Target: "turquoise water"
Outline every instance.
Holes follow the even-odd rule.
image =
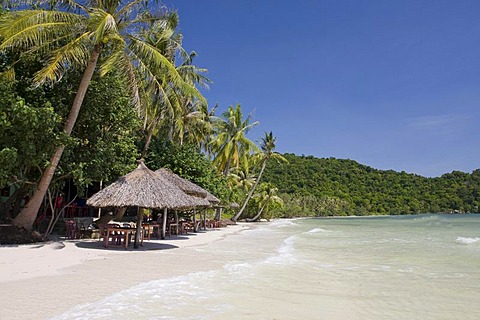
[[[420,215],[416,216],[278,220],[207,245],[187,249],[194,255],[207,256],[216,266],[208,271],[191,273],[180,276],[144,283],[91,304],[79,306],[54,319],[109,319],[113,318],[138,319],[480,319],[480,215]]]

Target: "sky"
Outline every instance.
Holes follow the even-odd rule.
[[[244,113],[260,123],[247,136],[258,143],[264,133],[272,131],[277,140],[276,152],[327,158],[351,159],[377,169],[403,171],[429,177],[435,177],[456,170],[470,172],[480,167],[480,133],[478,127],[480,113],[480,1],[456,0],[447,1],[439,0],[298,0],[292,1],[276,0],[171,0],[164,3],[178,11],[180,18],[180,30],[184,36],[184,49],[198,53],[194,65],[209,69],[208,76],[213,82],[209,90],[203,92],[211,107],[218,103],[218,116],[230,106],[240,104]]]

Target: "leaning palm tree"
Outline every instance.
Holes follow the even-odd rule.
[[[252,189],[253,186],[257,180],[255,176],[252,173],[251,175],[249,166],[245,164],[240,167],[239,169],[235,169],[230,172],[227,178],[227,181],[230,188],[240,190],[245,193]]]
[[[259,206],[259,210],[253,218],[248,220],[253,222],[259,219],[263,212],[267,212],[270,205],[276,204],[283,207],[284,203],[283,201],[277,194],[278,188],[268,185],[267,185],[263,191],[259,193],[254,196],[258,202]]]
[[[46,58],[45,66],[35,74],[34,80],[37,85],[57,82],[69,70],[73,68],[85,70],[80,83],[69,114],[64,125],[65,135],[70,135],[74,126],[93,74],[98,67],[102,75],[115,70],[125,81],[130,91],[133,105],[141,107],[141,96],[138,91],[140,79],[147,80],[154,86],[160,87],[159,75],[166,77],[173,83],[181,83],[182,81],[173,64],[158,50],[143,40],[139,31],[163,22],[164,12],[151,12],[151,1],[145,0],[122,1],[122,0],[85,1],[65,0],[51,0],[49,1],[33,1],[34,5],[26,9],[23,5],[20,10],[14,10],[0,16],[0,51],[15,50],[29,54],[33,52],[41,54]],[[29,201],[14,221],[16,225],[30,230],[64,151],[65,145],[59,144],[56,149],[49,163],[45,169],[35,191]]]
[[[266,166],[268,160],[273,159],[279,161],[288,162],[285,158],[278,153],[274,151],[276,146],[276,137],[274,137],[272,132],[266,133],[265,131],[265,135],[262,139],[261,148],[261,152],[254,155],[254,158],[261,160],[261,168],[258,176],[253,186],[243,204],[243,205],[236,215],[231,220],[236,221],[241,216],[253,194],[262,176]]]
[[[247,157],[252,151],[258,150],[258,148],[253,141],[249,140],[246,136],[250,129],[259,124],[258,120],[250,124],[251,115],[249,115],[243,120],[243,113],[239,104],[238,103],[234,109],[231,105],[227,111],[223,113],[221,118],[215,124],[216,135],[214,140],[212,142],[212,148],[216,155],[214,158],[213,162],[216,166],[218,171],[223,173],[225,177],[228,176],[231,167],[239,168],[239,167],[242,162],[246,163]]]

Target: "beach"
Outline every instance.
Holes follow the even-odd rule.
[[[411,216],[359,217],[318,219],[281,219],[266,223],[242,224],[195,234],[145,242],[139,250],[105,249],[94,240],[60,241],[42,244],[0,248],[0,281],[2,296],[0,300],[0,319],[44,319],[59,320],[82,319],[139,319],[186,320],[261,319],[282,320],[339,319],[400,320],[477,319],[480,309],[477,298],[480,293],[480,275],[477,271],[480,260],[480,215],[432,215]]]
[[[2,295],[0,301],[0,319],[49,319],[77,305],[91,303],[144,282],[183,275],[195,272],[205,271],[217,267],[215,262],[208,259],[197,248],[239,233],[245,230],[254,228],[254,224],[240,224],[182,236],[173,236],[164,240],[152,240],[144,242],[144,246],[137,249],[110,248],[105,249],[98,240],[61,240],[29,245],[7,246],[0,246],[0,284]]]

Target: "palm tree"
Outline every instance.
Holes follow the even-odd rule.
[[[233,189],[241,190],[244,192],[246,192],[252,188],[256,181],[256,177],[250,173],[249,166],[243,163],[239,169],[235,169],[231,172],[229,174],[227,178],[228,183],[230,188]]]
[[[271,204],[276,204],[281,206],[285,205],[284,204],[283,200],[279,197],[277,195],[278,188],[274,187],[270,185],[267,185],[263,191],[259,193],[254,196],[258,201],[260,207],[258,212],[257,212],[256,216],[251,219],[248,220],[254,222],[255,221],[259,219],[263,212],[268,212],[268,209]]]
[[[246,119],[243,119],[243,113],[239,104],[237,104],[235,108],[229,106],[228,110],[222,114],[222,116],[215,124],[216,135],[214,140],[212,142],[212,148],[216,155],[213,161],[219,172],[223,172],[224,176],[228,176],[231,167],[239,168],[241,162],[246,163],[247,156],[253,151],[259,150],[253,141],[249,140],[246,136],[249,130],[258,124],[258,120],[250,124],[251,115],[247,116]]]
[[[261,168],[258,177],[243,204],[243,205],[239,211],[232,219],[233,221],[237,221],[245,209],[255,190],[262,176],[266,166],[268,159],[274,159],[278,161],[288,162],[284,157],[274,151],[276,146],[276,138],[274,137],[272,132],[266,133],[265,131],[265,135],[262,139],[261,148],[261,152],[257,153],[254,157],[261,160]]]
[[[165,18],[165,23],[145,31],[145,37],[150,44],[164,54],[172,64],[176,64],[176,60],[181,59],[181,63],[176,69],[182,80],[181,85],[171,82],[168,77],[159,77],[160,86],[152,86],[148,82],[145,89],[145,95],[150,96],[150,103],[143,109],[144,127],[146,134],[146,139],[142,154],[142,158],[146,156],[152,137],[163,129],[169,136],[170,140],[179,140],[182,145],[185,133],[190,124],[202,121],[202,114],[196,110],[198,105],[206,105],[206,101],[196,87],[198,85],[206,88],[211,81],[203,75],[208,70],[198,68],[193,65],[193,59],[197,54],[194,52],[187,54],[182,47],[183,36],[174,30],[178,27],[178,16],[177,12],[172,12]]]
[[[74,126],[90,82],[99,63],[101,75],[115,70],[124,79],[131,93],[133,104],[140,108],[139,79],[147,80],[157,87],[161,85],[157,75],[164,74],[172,83],[181,83],[182,81],[174,66],[161,52],[143,40],[139,31],[152,26],[162,23],[164,15],[157,15],[149,10],[152,1],[144,0],[123,1],[119,0],[87,1],[61,0],[46,1],[48,8],[41,7],[44,2],[35,1],[33,9],[10,11],[0,17],[0,36],[3,40],[0,45],[0,50],[18,50],[27,54],[38,51],[47,58],[44,68],[37,72],[34,79],[37,85],[56,82],[71,68],[82,68],[84,72],[70,111],[64,125],[65,135],[70,135]],[[56,149],[49,163],[45,169],[34,193],[24,208],[14,220],[14,224],[30,230],[55,172],[65,147],[62,143]],[[105,57],[101,57],[102,52],[106,52]]]
[[[186,94],[180,90],[177,94],[181,103],[181,107],[178,113],[174,115],[172,126],[173,136],[181,146],[185,142],[195,145],[199,150],[203,141],[205,141],[206,137],[211,134],[212,126],[207,114],[205,112],[207,105],[206,100],[200,95]],[[208,89],[211,80],[204,75],[208,69],[199,68],[193,65],[193,58],[197,55],[193,51],[188,57],[177,69],[183,80],[192,86],[204,88]]]

